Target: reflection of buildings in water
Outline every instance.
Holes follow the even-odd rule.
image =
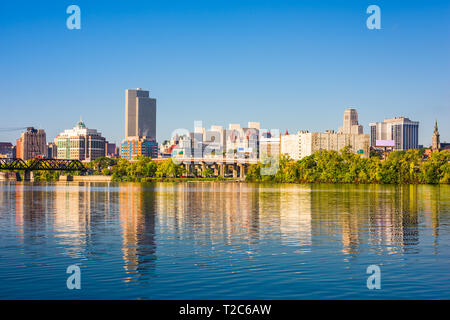
[[[311,204],[312,198],[311,185],[299,186],[285,185],[280,193],[279,191],[279,208],[280,216],[279,223],[282,243],[288,245],[303,246],[311,244]]]
[[[120,210],[120,215],[123,237],[123,245],[122,247],[125,271],[131,275],[125,280],[128,282],[134,279],[143,280],[149,280],[149,275],[154,274],[156,255],[155,229],[156,201],[156,193],[154,189],[144,185],[136,184],[124,184],[120,186],[119,196]]]
[[[114,193],[110,193],[107,187],[103,185],[97,190],[92,190],[96,187],[91,183],[68,184],[64,183],[48,184],[36,184],[30,185],[17,183],[15,187],[15,207],[17,231],[24,240],[24,244],[30,241],[46,241],[51,238],[40,236],[51,231],[56,245],[64,250],[64,254],[78,259],[81,255],[85,255],[87,251],[92,252],[93,248],[100,250],[102,246],[100,236],[105,232],[97,232],[96,228],[100,226],[104,229],[114,227],[108,224],[114,201]]]
[[[236,240],[252,245],[258,238],[258,207],[257,196],[252,188],[245,184],[210,182],[203,183],[186,183],[158,184],[158,222],[161,227],[169,232],[174,233],[178,238],[203,243],[205,238],[210,242],[212,247],[224,241],[228,244],[237,244]]]
[[[293,245],[302,245],[309,244],[311,240],[311,197],[310,186],[279,186],[273,185],[269,187],[258,185],[234,183],[192,183],[164,184],[164,187],[158,189],[158,222],[162,229],[175,234],[180,239],[190,240],[201,243],[205,238],[210,241],[212,247],[225,241],[227,245],[247,244],[246,253],[252,253],[260,238],[280,238],[283,243]],[[234,252],[239,249],[232,247]]]
[[[417,208],[417,193],[416,186],[401,187],[396,191],[395,187],[374,185],[362,185],[357,188],[351,185],[331,186],[317,186],[317,192],[312,192],[312,226],[314,235],[325,234],[331,236],[340,235],[342,243],[342,252],[353,256],[358,254],[368,230],[368,242],[373,245],[383,245],[387,250],[395,251],[400,249],[406,251],[412,249],[419,242]],[[317,241],[314,236],[313,241]]]
[[[381,192],[381,186],[373,186],[375,192],[371,192],[371,205],[369,206],[370,214],[369,218],[370,224],[370,243],[378,245],[384,245],[388,251],[395,251],[414,252],[415,248],[419,243],[418,217],[417,198],[417,185],[409,185],[407,186],[392,186],[389,192]],[[386,190],[387,186],[383,186],[383,190]]]
[[[340,238],[342,245],[342,252],[345,254],[354,255],[358,255],[361,239],[360,228],[364,218],[360,215],[364,207],[365,193],[356,191],[352,185],[316,185],[312,193],[312,231],[313,235],[312,242],[318,244],[325,240],[330,242],[330,238],[335,237]],[[325,239],[322,235],[326,235]]]
[[[33,187],[29,185],[19,183],[15,185],[15,202],[16,224],[17,232],[21,237],[24,244],[31,244],[48,240],[44,237],[39,235],[44,234],[51,223],[51,219],[46,218],[48,210],[52,208],[52,202],[50,197],[50,193],[46,191],[44,187]]]
[[[439,233],[441,222],[441,215],[444,215],[450,213],[450,202],[447,200],[450,199],[450,188],[444,186],[428,185],[420,186],[421,190],[421,202],[423,206],[422,210],[424,213],[425,221],[426,225],[432,229],[433,237],[433,243],[436,249],[439,244]]]
[[[110,248],[104,242],[104,235],[109,234],[107,229],[114,229],[114,224],[112,223],[113,207],[117,200],[117,194],[109,190],[110,186],[101,183],[81,182],[66,184],[60,183],[55,186],[55,212],[54,229],[60,242],[69,248],[67,253],[76,257],[80,254],[91,253],[95,250],[102,250],[106,251]],[[99,232],[98,228],[103,229]]]

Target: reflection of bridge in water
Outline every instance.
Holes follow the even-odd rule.
[[[79,171],[84,172],[87,170],[82,163],[78,160],[47,159],[31,159],[26,161],[21,159],[11,158],[7,158],[3,159],[0,159],[0,171],[24,171],[24,180],[28,181],[32,179],[32,171]]]
[[[257,164],[258,159],[254,158],[242,158],[220,157],[209,157],[205,158],[191,157],[177,157],[172,159],[173,162],[184,166],[188,174],[192,174],[201,175],[208,168],[213,170],[213,176],[220,176],[224,177],[230,175],[234,178],[245,178],[248,168],[252,164]],[[156,162],[167,160],[168,159],[151,159]]]

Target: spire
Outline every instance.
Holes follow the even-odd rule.
[[[86,128],[86,127],[83,121],[82,122],[82,118],[80,115],[80,120],[77,124],[77,127],[80,128]]]
[[[438,135],[439,131],[438,133],[437,118],[435,121],[434,131],[435,135],[437,133]]]

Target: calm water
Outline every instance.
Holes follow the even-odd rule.
[[[450,299],[450,186],[434,186],[264,185],[210,182],[139,184],[66,183],[46,184],[0,183],[0,299],[312,299]],[[81,267],[81,290],[68,290],[66,268],[74,263]],[[381,267],[381,290],[368,290],[366,268],[373,264]]]

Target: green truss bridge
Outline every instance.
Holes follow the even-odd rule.
[[[36,171],[73,171],[86,172],[87,170],[80,160],[75,160],[49,159],[33,159],[25,161],[21,159],[9,158],[2,158],[0,161],[0,171],[25,171],[24,180],[30,180],[30,176],[31,172]]]

